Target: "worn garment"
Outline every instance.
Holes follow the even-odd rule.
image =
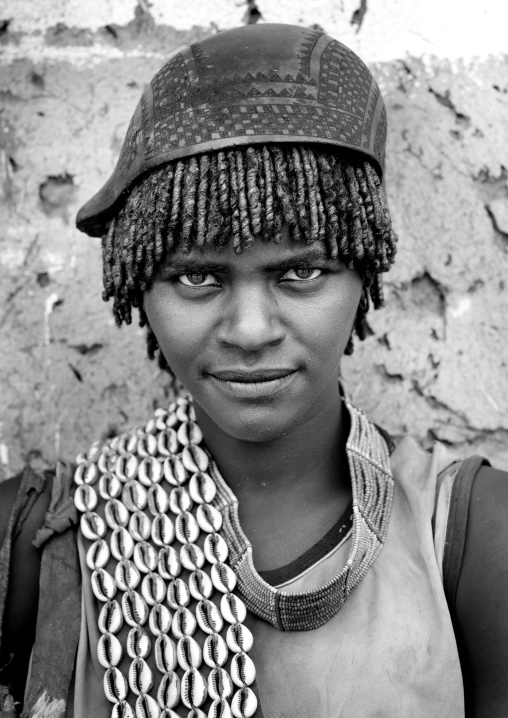
[[[397,449],[392,458],[396,488],[394,506],[386,544],[374,566],[334,619],[317,631],[281,633],[253,616],[250,624],[255,636],[254,659],[257,667],[259,692],[264,715],[271,718],[286,715],[290,705],[292,715],[406,715],[410,710],[415,715],[463,715],[461,678],[456,647],[440,577],[440,563],[435,554],[431,526],[437,475],[443,464],[450,463],[450,459],[438,445],[431,457],[406,439]],[[74,597],[74,607],[69,604],[66,618],[78,615],[81,621],[75,683],[71,691],[67,715],[110,715],[110,706],[103,697],[102,684],[103,669],[96,670],[94,634],[97,630],[95,598],[87,593],[85,580],[83,594],[83,610]],[[326,581],[345,562],[348,536],[341,545],[285,585],[285,589],[297,591]],[[28,694],[37,681],[44,683],[50,696],[66,698],[65,688],[57,687],[58,677],[43,664],[34,664]],[[447,504],[454,504],[453,482],[442,481],[440,496]],[[56,647],[63,637],[46,633],[43,640]],[[68,643],[78,638],[71,622],[67,621]],[[63,622],[60,605],[53,605],[53,615]],[[46,543],[46,550],[61,539],[57,536]],[[66,564],[72,563],[73,547],[69,547]],[[441,519],[436,513],[436,536]],[[36,644],[42,641],[40,632]],[[53,598],[62,594],[54,591]]]

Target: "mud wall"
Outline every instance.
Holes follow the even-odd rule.
[[[78,207],[104,182],[113,168],[131,114],[144,85],[174,47],[244,23],[282,21],[320,27],[350,45],[369,63],[383,90],[389,113],[387,184],[391,209],[400,238],[399,260],[386,283],[387,308],[369,317],[374,333],[344,361],[343,370],[349,391],[374,419],[396,434],[411,432],[424,444],[439,438],[463,453],[479,451],[501,466],[508,466],[508,46],[505,30],[508,13],[505,0],[491,0],[474,8],[454,0],[367,0],[216,0],[213,4],[199,0],[88,0],[0,0],[0,397],[0,476],[11,476],[26,460],[40,466],[52,464],[58,455],[69,459],[92,441],[144,420],[154,404],[166,401],[169,383],[145,357],[142,331],[135,326],[117,331],[108,306],[101,303],[100,245],[75,230],[72,220]]]

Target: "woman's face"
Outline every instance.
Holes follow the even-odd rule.
[[[285,232],[280,244],[257,242],[240,256],[234,253],[231,243],[221,254],[213,247],[192,250],[190,254],[175,252],[168,255],[144,301],[146,314],[168,364],[193,397],[197,412],[204,411],[219,430],[238,439],[257,442],[275,440],[338,399],[337,387],[339,363],[350,335],[362,289],[362,282],[357,272],[348,270],[341,263],[327,259],[324,244],[302,245],[292,243]]]

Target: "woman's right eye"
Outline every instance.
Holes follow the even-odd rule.
[[[192,273],[183,274],[178,276],[178,281],[185,286],[196,287],[217,286],[218,284],[215,278],[212,274],[203,272],[194,272]]]

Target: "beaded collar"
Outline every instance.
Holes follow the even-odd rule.
[[[238,502],[220,474],[210,454],[201,446],[202,438],[191,401],[179,399],[166,410],[158,409],[146,425],[103,444],[94,444],[90,451],[77,457],[75,504],[80,513],[80,531],[89,544],[86,555],[92,589],[100,605],[97,657],[104,669],[104,692],[112,705],[112,718],[179,718],[173,709],[181,703],[189,710],[188,718],[249,718],[257,712],[257,699],[254,691],[255,667],[249,655],[254,636],[244,624],[248,609],[281,630],[312,630],[332,618],[368,571],[385,542],[394,489],[386,443],[377,430],[360,411],[346,401],[352,423],[346,449],[352,482],[353,502],[353,533],[349,558],[337,576],[319,589],[293,594],[271,586],[259,576],[253,565],[251,547],[238,522]]]

